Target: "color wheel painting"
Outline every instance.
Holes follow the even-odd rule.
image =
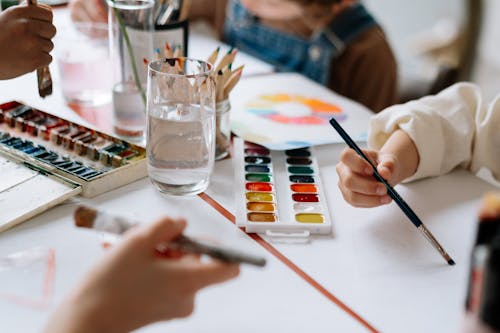
[[[321,100],[317,98],[300,95],[281,93],[269,95],[262,95],[253,101],[247,103],[247,111],[268,120],[283,124],[310,125],[321,125],[328,124],[329,119],[333,117],[338,121],[342,121],[346,119],[346,115],[344,114],[339,106]]]
[[[241,80],[230,96],[231,104],[231,111],[230,115],[232,132],[246,141],[253,142],[273,150],[284,150],[333,143],[339,143],[344,142],[329,124],[329,119],[333,117],[340,122],[355,140],[363,140],[366,135],[371,112],[363,106],[329,90],[323,86],[298,74],[290,73],[278,73],[270,75],[250,77]]]

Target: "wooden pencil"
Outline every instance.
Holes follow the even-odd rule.
[[[239,81],[242,75],[243,70],[244,66],[242,66],[237,70],[235,70],[229,78],[224,84],[223,93],[223,98],[226,99],[229,97],[229,94]]]
[[[173,57],[172,50],[168,42],[165,42],[164,50],[164,54],[165,58],[171,58]]]
[[[220,45],[219,47],[217,47],[207,59],[207,62],[215,66],[215,64],[217,60],[220,49]]]
[[[231,49],[226,53],[217,66],[215,70],[217,72],[222,69],[228,65],[233,62],[237,52],[237,49],[233,48],[235,49]]]

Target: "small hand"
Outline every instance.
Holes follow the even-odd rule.
[[[185,228],[186,222],[182,219],[164,218],[155,223],[131,229],[125,236],[123,240],[109,249],[105,256],[80,285],[56,311],[45,332],[127,332],[157,321],[187,316],[192,313],[196,294],[202,288],[234,278],[239,274],[239,265],[229,264],[214,260],[205,262],[195,255],[184,255],[179,258],[174,259],[159,255],[156,249],[159,245],[176,239]]]
[[[338,185],[342,193],[345,200],[355,207],[374,207],[390,203],[391,199],[388,194],[385,186],[373,177],[373,170],[369,163],[367,162],[352,149],[347,148],[341,153],[340,161],[336,167],[339,178]],[[380,175],[392,185],[394,185],[398,182],[400,170],[400,164],[396,156],[392,154],[379,152],[370,150],[364,150],[365,155],[369,158],[376,167]]]
[[[96,22],[107,23],[107,11],[105,7],[100,0],[72,0],[69,5],[70,10],[71,14],[71,18],[75,21],[80,22]]]

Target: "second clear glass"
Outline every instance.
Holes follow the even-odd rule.
[[[145,85],[147,77],[147,68],[145,63],[153,58],[153,14],[154,0],[107,0],[109,11],[108,21],[110,38],[110,54],[114,67],[113,104],[114,131],[119,135],[135,140],[142,140],[144,136],[146,107]]]

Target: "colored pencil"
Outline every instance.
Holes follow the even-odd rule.
[[[182,47],[180,45],[176,45],[178,46],[175,46],[173,56],[174,58],[178,58],[182,56]]]
[[[404,213],[423,235],[441,255],[446,260],[449,265],[455,265],[454,261],[439,243],[433,235],[409,206],[401,197],[397,192],[378,172],[376,167],[367,157],[354,141],[334,118],[330,118],[330,123],[350,148],[352,149],[360,156],[369,163],[372,168],[375,179],[385,185],[389,195],[396,203]]]
[[[234,61],[234,59],[237,53],[237,49],[236,48],[232,48],[234,49],[231,49],[226,53],[217,66],[215,70],[215,72],[217,72],[225,67]]]
[[[173,56],[172,50],[168,42],[165,42],[164,52],[164,56],[167,58],[172,58]]]
[[[176,239],[164,244],[157,244],[159,252],[164,252],[168,249],[176,251],[180,251],[186,253],[205,254],[212,257],[226,262],[245,263],[261,267],[266,265],[266,259],[262,257],[249,254],[236,250],[212,244],[183,235],[181,235]],[[74,215],[75,225],[79,227],[91,228],[95,230],[108,232],[120,235],[139,224],[138,222],[132,221],[125,218],[111,215],[86,206],[80,206],[75,209]]]
[[[218,57],[219,51],[220,51],[220,47],[221,46],[217,47],[207,59],[207,62],[215,66],[215,63]]]
[[[223,93],[224,99],[227,99],[229,96],[229,94],[239,81],[242,75],[243,70],[244,66],[240,66],[239,68],[232,72],[232,74],[229,78],[224,84]]]

